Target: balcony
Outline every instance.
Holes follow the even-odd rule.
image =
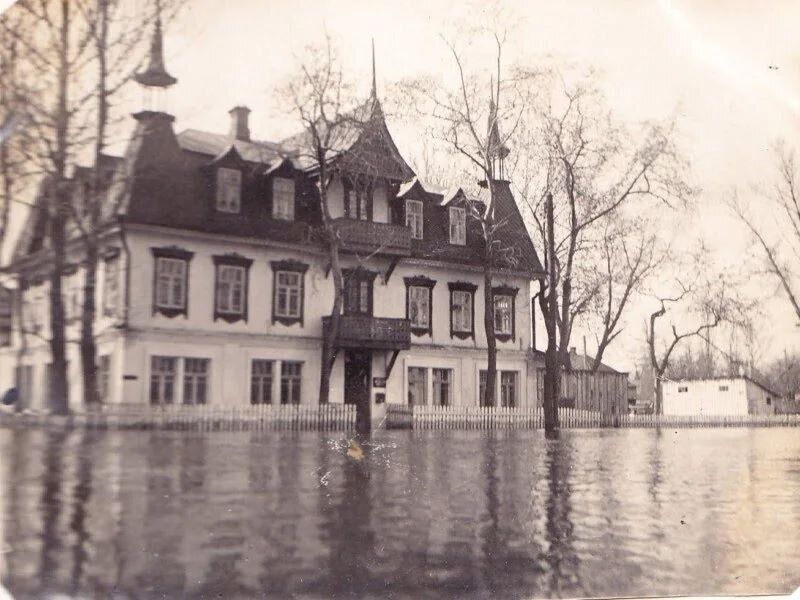
[[[409,256],[411,252],[411,229],[403,225],[381,223],[343,218],[334,219],[334,225],[339,232],[343,250],[351,252],[370,253],[392,256]]]
[[[407,319],[393,318],[381,318],[364,315],[344,315],[340,315],[339,326],[338,347],[343,348],[383,349],[388,350],[402,350],[410,348],[410,323]],[[324,335],[328,336],[330,317],[323,317],[323,329]]]

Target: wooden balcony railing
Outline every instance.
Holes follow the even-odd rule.
[[[361,348],[401,350],[410,348],[410,323],[407,319],[393,318],[382,318],[365,315],[344,315],[340,316],[339,324],[338,347],[347,348]],[[329,335],[330,317],[323,317],[323,327],[324,335]]]
[[[395,256],[409,256],[411,251],[411,229],[403,225],[391,224],[341,218],[333,221],[339,233],[343,249],[347,251],[374,253]]]

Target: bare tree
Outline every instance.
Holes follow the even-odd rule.
[[[625,219],[616,214],[614,218],[606,218],[600,241],[600,263],[593,282],[587,287],[592,290],[589,298],[587,318],[590,328],[596,328],[596,349],[590,369],[595,373],[601,364],[605,351],[624,330],[623,314],[633,298],[644,291],[649,278],[665,265],[669,254],[668,249],[659,243],[659,237],[644,217]]]
[[[701,270],[708,269],[705,260],[695,257],[695,277],[690,281],[678,278],[672,286],[673,290],[654,294],[656,307],[650,314],[647,322],[646,337],[650,362],[655,378],[655,413],[663,413],[662,381],[672,362],[675,352],[682,344],[694,339],[703,339],[714,329],[723,324],[735,326],[747,326],[750,306],[739,297],[737,288],[724,273],[705,278],[700,275]]]
[[[800,176],[796,162],[795,152],[782,143],[778,143],[775,150],[777,161],[778,180],[770,190],[761,190],[757,196],[767,203],[767,208],[759,207],[758,213],[769,216],[772,220],[758,218],[735,198],[730,204],[735,214],[745,226],[761,250],[766,261],[768,273],[778,281],[799,320],[800,318],[800,273],[797,268],[800,263]]]
[[[413,82],[414,93],[424,102],[420,112],[431,117],[436,124],[433,133],[454,154],[461,158],[467,166],[466,172],[478,175],[478,184],[482,190],[479,194],[467,194],[466,202],[470,221],[476,224],[483,242],[484,325],[487,342],[487,363],[485,396],[481,401],[488,406],[496,405],[497,339],[495,332],[493,283],[498,267],[521,267],[515,248],[503,245],[501,233],[508,223],[497,214],[497,200],[506,181],[505,162],[513,138],[524,113],[533,75],[504,67],[503,62],[504,35],[493,33],[494,54],[490,78],[473,75],[466,68],[465,57],[453,43],[445,40],[453,60],[457,76],[455,90],[429,81]]]
[[[366,125],[381,109],[373,87],[373,94],[366,104],[356,107],[351,87],[346,81],[330,39],[327,35],[323,46],[307,48],[297,76],[285,85],[285,94],[291,101],[293,110],[303,125],[303,133],[286,144],[296,149],[295,159],[311,164],[316,178],[321,220],[321,235],[327,248],[334,289],[334,296],[327,328],[323,337],[319,392],[320,403],[327,403],[329,399],[331,374],[335,358],[343,303],[343,274],[341,260],[342,243],[339,230],[332,215],[328,189],[342,165],[336,160],[346,155]],[[349,157],[363,168],[369,168],[368,156]]]
[[[92,154],[92,165],[87,176],[82,179],[76,178],[72,199],[68,206],[70,213],[70,221],[75,227],[82,251],[83,283],[81,310],[80,348],[84,405],[89,406],[98,403],[97,368],[97,350],[95,324],[97,313],[96,301],[98,264],[100,259],[101,237],[110,224],[108,217],[117,213],[117,206],[108,206],[109,202],[117,202],[124,196],[118,193],[111,199],[107,193],[115,165],[104,154],[109,137],[108,130],[116,122],[110,111],[110,104],[123,85],[129,81],[142,63],[142,48],[147,46],[143,42],[150,37],[151,23],[155,26],[154,43],[161,45],[162,14],[172,17],[182,4],[182,0],[155,0],[153,11],[139,12],[133,19],[119,0],[85,0],[76,3],[83,23],[90,37],[92,65],[95,76],[91,78],[94,95],[94,109],[86,116],[91,125],[87,126]],[[155,50],[160,57],[162,51],[160,47]]]
[[[660,205],[671,207],[685,204],[693,192],[685,180],[686,165],[674,144],[674,125],[646,125],[636,139],[614,121],[601,94],[594,89],[590,77],[570,86],[558,75],[556,90],[544,103],[534,106],[525,121],[513,178],[518,197],[527,207],[535,240],[550,249],[545,267],[550,276],[541,280],[537,296],[548,334],[548,347],[556,346],[557,359],[552,368],[569,370],[569,345],[575,323],[599,305],[602,324],[595,364],[620,333],[620,321],[631,295],[659,261],[650,241],[629,238],[626,231],[617,231],[609,239],[607,222],[619,219],[624,210],[648,211]],[[559,389],[555,383],[551,393],[558,395]],[[550,197],[553,203],[552,211],[547,211]]]
[[[85,132],[80,130],[76,118],[88,96],[81,93],[77,82],[83,68],[87,63],[90,37],[79,25],[76,3],[65,0],[54,2],[39,2],[32,0],[21,0],[12,9],[20,18],[15,23],[6,17],[0,18],[0,33],[17,42],[20,55],[25,55],[25,65],[18,78],[26,84],[16,90],[25,107],[26,160],[33,170],[47,179],[46,202],[48,217],[47,229],[50,255],[49,294],[51,368],[49,386],[49,402],[53,412],[63,414],[68,411],[68,394],[65,323],[65,311],[62,293],[62,278],[65,271],[69,196],[68,170],[73,159],[75,147],[79,145]]]

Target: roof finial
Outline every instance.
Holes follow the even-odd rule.
[[[375,58],[375,49],[374,38],[372,38],[372,95],[373,99],[377,99],[376,73]]]
[[[152,87],[161,87],[165,88],[170,86],[178,81],[167,72],[164,64],[163,49],[163,42],[161,18],[161,7],[160,0],[155,1],[156,8],[155,21],[153,35],[151,42],[149,60],[147,68],[143,71],[136,74],[134,78],[137,82],[145,86]]]

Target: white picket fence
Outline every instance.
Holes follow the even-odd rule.
[[[479,407],[473,406],[409,406],[388,404],[387,409],[387,428],[440,429],[485,429],[514,427],[521,428],[544,428],[544,414],[542,408]],[[558,408],[560,428],[637,428],[660,427],[666,428],[709,427],[741,427],[745,426],[774,427],[800,426],[800,415],[738,415],[722,416],[620,415],[570,408]]]
[[[0,422],[17,424],[83,426],[91,428],[137,429],[208,430],[237,431],[242,430],[301,430],[340,431],[354,428],[356,420],[356,409],[354,405],[328,404],[322,405],[254,405],[235,407],[207,405],[188,406],[182,405],[151,406],[147,405],[105,405],[89,411],[74,413],[68,416],[60,416],[45,414],[5,414],[0,417]]]

